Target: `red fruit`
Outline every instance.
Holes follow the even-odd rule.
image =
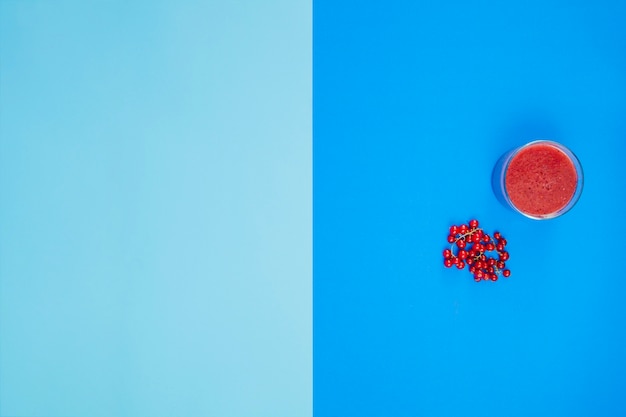
[[[479,227],[479,223],[477,219],[471,219],[468,224],[454,225],[449,228],[448,242],[453,245],[451,248],[443,250],[443,262],[445,267],[449,268],[454,265],[460,270],[467,266],[475,281],[488,280],[497,281],[499,273],[506,277],[510,276],[510,270],[505,269],[505,263],[509,258],[509,254],[505,249],[507,242],[497,230],[493,235],[493,239]],[[493,251],[497,251],[498,255],[497,257],[486,255],[494,253]],[[455,256],[454,244],[458,247],[457,253]]]

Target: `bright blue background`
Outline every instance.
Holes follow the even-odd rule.
[[[316,0],[314,10],[314,408],[316,417],[349,416],[626,416],[626,316],[624,266],[626,260],[620,239],[626,204],[626,177],[623,173],[626,150],[626,5],[618,1],[437,2],[411,1],[373,2]],[[498,157],[507,150],[535,138],[549,138],[564,143],[578,155],[585,171],[585,187],[579,204],[562,218],[543,222],[528,220],[499,205],[490,190],[490,172]],[[441,256],[449,226],[477,217],[489,231],[502,230],[510,245],[512,277],[495,283],[474,283],[468,271],[444,270]]]
[[[311,5],[309,1],[117,1],[0,1],[0,417],[308,416],[312,406],[311,195]]]

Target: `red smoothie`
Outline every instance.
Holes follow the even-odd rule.
[[[506,170],[504,182],[506,192],[512,204],[520,211],[531,216],[541,217],[555,213],[567,206],[575,194],[578,182],[578,174],[574,163],[567,154],[555,146],[545,143],[537,143],[525,147],[518,151],[511,159]]]

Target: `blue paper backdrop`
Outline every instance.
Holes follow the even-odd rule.
[[[81,1],[0,1],[0,417],[310,416],[312,402],[311,195],[311,6],[309,1]]]
[[[626,149],[626,5],[618,1],[436,2],[410,1],[370,2],[317,0],[314,9],[314,408],[316,417],[349,416],[626,416],[626,346],[625,261],[620,232],[626,207],[626,177],[623,172]],[[528,220],[499,205],[490,188],[490,173],[498,157],[509,149],[539,137],[561,141],[579,156],[585,172],[584,192],[576,207],[560,219],[542,222]],[[443,269],[442,258],[448,227],[476,217],[489,231],[500,230],[509,241],[512,276],[506,281],[474,283],[468,272]]]

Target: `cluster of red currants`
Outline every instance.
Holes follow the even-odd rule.
[[[454,265],[459,269],[464,269],[467,264],[476,282],[483,280],[497,281],[500,274],[508,279],[511,273],[509,269],[505,269],[506,265],[505,263],[509,258],[509,253],[505,250],[507,243],[506,239],[498,232],[495,232],[492,237],[484,232],[479,226],[478,221],[474,219],[467,224],[463,224],[459,226],[451,226],[447,240],[451,245],[450,249],[443,250],[444,264],[448,268]],[[497,251],[497,259],[487,253]],[[458,248],[455,254],[455,246]]]

